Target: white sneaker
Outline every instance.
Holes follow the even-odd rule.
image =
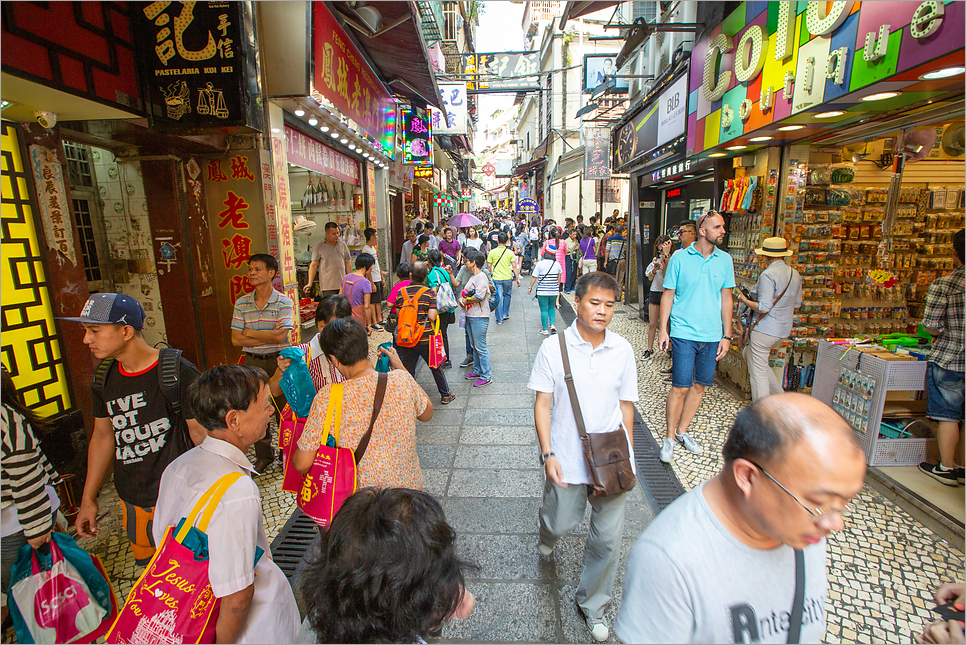
[[[673,460],[673,442],[668,438],[664,438],[662,446],[659,457],[662,462],[670,464]]]
[[[556,329],[555,325],[550,325],[549,329],[550,333],[555,334],[557,333],[557,329]]]
[[[688,433],[686,433],[679,435],[675,433],[675,438],[682,444],[684,445],[686,449],[695,454],[702,454],[703,450],[702,447],[695,443]]]
[[[592,623],[589,617],[586,622],[593,638],[597,642],[605,642],[609,636],[609,628],[602,622],[598,622]]]
[[[541,329],[539,333],[543,335],[549,335],[549,331],[544,329]]]
[[[549,556],[552,554],[554,547],[540,542],[538,546],[538,549],[541,555],[545,556]]]

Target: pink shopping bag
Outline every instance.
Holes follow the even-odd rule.
[[[207,526],[218,504],[227,489],[244,475],[237,472],[225,475],[213,484],[175,531],[175,527],[169,526],[155,554],[132,590],[106,638],[106,643],[214,643],[220,600],[213,595],[208,576],[209,560],[201,557],[202,548],[207,554]],[[193,526],[200,513],[201,517],[197,527]]]
[[[440,332],[439,317],[434,322],[432,335],[430,336],[429,351],[429,364],[430,368],[439,368],[445,362],[447,357],[442,335]]]
[[[282,451],[283,467],[283,478],[281,490],[286,492],[299,493],[303,477],[292,465],[293,454],[304,429],[307,418],[298,418],[287,404],[280,415],[279,439],[278,448]]]

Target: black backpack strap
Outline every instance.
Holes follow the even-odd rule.
[[[176,416],[181,416],[180,375],[181,350],[172,348],[161,348],[159,356],[159,372],[158,370],[160,388],[172,411]]]
[[[795,591],[792,610],[790,618],[789,630],[787,639],[787,643],[799,643],[802,624],[803,620],[805,585],[805,566],[803,550],[797,549],[795,552],[795,564],[796,580]]]
[[[104,358],[95,370],[92,382],[92,391],[96,394],[103,400],[107,377],[109,372],[115,361],[115,358]]]

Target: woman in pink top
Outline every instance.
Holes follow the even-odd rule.
[[[560,229],[554,226],[549,230],[550,239],[545,242],[541,250],[541,258],[546,253],[547,249],[551,246],[555,248],[555,256],[558,263],[561,268],[560,280],[560,284],[566,284],[566,265],[565,261],[567,249],[565,244],[561,243],[560,234]]]

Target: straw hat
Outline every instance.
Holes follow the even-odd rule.
[[[786,257],[792,255],[792,251],[788,249],[788,241],[781,237],[769,237],[764,240],[761,248],[754,249],[755,254],[771,257]]]

